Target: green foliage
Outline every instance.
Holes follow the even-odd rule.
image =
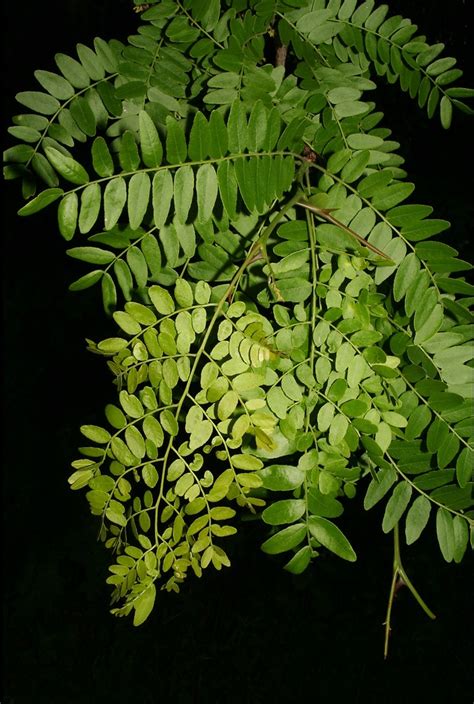
[[[96,39],[92,48],[78,44],[76,58],[56,54],[57,72],[35,71],[40,90],[18,93],[17,100],[29,110],[14,117],[9,133],[18,141],[4,154],[6,178],[20,178],[26,203],[18,213],[26,217],[56,202],[59,231],[66,241],[78,240],[66,253],[81,263],[71,291],[100,285],[103,307],[117,325],[116,336],[88,344],[92,352],[104,356],[116,382],[116,396],[106,408],[104,426],[84,425],[80,431],[91,444],[81,448],[69,480],[72,489],[85,489],[92,514],[100,521],[100,537],[114,555],[109,578],[115,615],[134,613],[134,625],[144,622],[154,607],[157,586],[177,592],[188,574],[230,565],[223,540],[237,531],[239,517],[249,512],[263,521],[264,553],[283,556],[286,570],[299,575],[324,550],[352,562],[356,553],[337,523],[347,501],[362,493],[365,510],[385,502],[382,531],[396,534],[396,567],[402,575],[397,532],[403,524],[407,545],[416,541],[428,525],[436,532],[444,560],[460,562],[473,529],[472,476],[472,285],[459,275],[471,268],[454,249],[436,238],[450,223],[431,217],[432,207],[417,204],[400,155],[369,95],[379,79],[398,85],[448,129],[454,108],[473,112],[460,98],[470,98],[474,91],[454,85],[462,74],[441,44],[429,45],[413,23],[368,0],[163,2],[144,10],[138,30],[126,43]]]

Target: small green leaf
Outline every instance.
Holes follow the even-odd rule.
[[[77,247],[71,248],[66,251],[67,255],[73,258],[86,262],[94,264],[107,264],[113,261],[115,257],[113,253],[109,251],[96,247],[84,246],[86,247]]]
[[[161,251],[156,238],[153,234],[149,233],[141,240],[140,247],[145,258],[147,266],[153,277],[157,277],[161,273],[162,265]]]
[[[176,216],[180,222],[185,223],[187,219],[193,198],[194,192],[194,173],[191,167],[187,165],[179,168],[176,172],[174,179],[174,200]]]
[[[191,523],[187,531],[187,537],[194,535],[200,531],[209,524],[209,519],[208,515],[200,516]]]
[[[298,575],[304,572],[308,566],[311,560],[312,552],[310,546],[306,545],[301,548],[290,560],[283,568],[293,574]]]
[[[150,463],[144,465],[142,471],[142,475],[144,483],[150,488],[152,489],[157,485],[159,477],[158,473],[154,465]]]
[[[52,115],[60,109],[60,104],[57,99],[45,93],[37,91],[25,91],[17,94],[16,99],[17,101],[34,111],[34,112],[46,115]]]
[[[474,452],[470,447],[465,447],[458,456],[456,463],[456,476],[459,486],[462,488],[466,487],[471,480],[474,469]]]
[[[337,414],[334,418],[330,425],[328,439],[330,445],[334,446],[338,446],[344,438],[349,426],[349,422],[346,416],[341,414]]]
[[[127,202],[129,221],[132,230],[136,230],[140,227],[148,207],[149,202],[150,190],[151,185],[149,175],[145,172],[140,172],[132,175],[128,187],[128,198]]]
[[[360,133],[356,133],[349,136],[347,141],[350,147],[355,150],[376,149],[383,144],[383,140],[379,137],[373,135]]]
[[[455,548],[455,540],[453,523],[453,519],[450,513],[445,508],[441,507],[437,510],[436,521],[436,529],[439,546],[442,554],[447,563],[453,560]]]
[[[306,534],[306,527],[304,523],[299,523],[287,527],[267,539],[261,546],[262,551],[270,555],[282,553],[296,547],[302,541]]]
[[[137,170],[140,164],[140,159],[135,134],[128,130],[126,130],[122,135],[120,140],[119,155],[119,162],[124,172],[133,172]]]
[[[226,126],[222,114],[217,111],[212,111],[209,120],[210,135],[209,152],[210,156],[214,158],[223,156],[227,153],[228,147],[228,138]]]
[[[439,469],[443,469],[448,466],[451,461],[457,454],[459,450],[460,442],[458,437],[454,434],[450,433],[439,449],[437,455]]]
[[[68,287],[70,291],[77,291],[84,290],[91,287],[100,280],[103,274],[103,270],[95,270],[90,272],[79,278],[72,283]]]
[[[108,404],[105,408],[105,414],[108,421],[114,428],[119,430],[125,427],[127,421],[125,416],[121,410],[116,406],[112,404]]]
[[[71,474],[68,479],[68,482],[71,486],[71,490],[78,490],[88,485],[90,480],[94,475],[94,471],[91,469],[80,469]]]
[[[60,188],[50,188],[43,191],[37,196],[21,208],[18,212],[19,215],[26,216],[36,213],[43,209],[63,195],[64,191]]]
[[[61,72],[70,83],[76,88],[86,88],[90,83],[90,78],[82,65],[75,59],[63,53],[57,53],[55,56],[55,61]]]
[[[66,79],[50,71],[38,70],[34,72],[35,77],[44,88],[53,96],[59,100],[66,100],[72,97],[75,92],[73,87]]]
[[[397,479],[397,475],[395,471],[392,467],[387,467],[380,470],[375,479],[372,479],[368,487],[366,495],[364,499],[364,506],[365,510],[368,510],[374,506],[386,494]]]
[[[79,59],[92,80],[100,80],[104,78],[105,72],[103,64],[96,53],[92,49],[85,45],[79,43],[76,45],[76,49]]]
[[[104,225],[106,230],[111,230],[117,223],[121,215],[127,199],[127,188],[125,180],[121,177],[116,177],[108,182],[105,189],[103,198],[104,204]]]
[[[113,265],[114,273],[125,300],[129,301],[132,297],[133,281],[129,266],[123,259],[116,259]]]
[[[369,107],[367,103],[360,101],[345,101],[337,103],[334,109],[335,114],[339,120],[341,119],[354,116],[359,115],[368,111]]]
[[[237,193],[237,181],[233,165],[230,161],[224,161],[219,164],[217,171],[218,184],[220,197],[225,210],[230,218],[236,217]]]
[[[343,559],[353,562],[357,559],[356,554],[351,545],[340,529],[333,522],[321,517],[311,515],[308,520],[308,527],[310,532],[317,541]]]
[[[265,140],[267,128],[267,111],[261,100],[258,100],[254,105],[251,112],[248,124],[249,144],[249,149],[252,151],[257,151],[262,148]]]
[[[133,625],[138,626],[142,624],[149,616],[153,609],[156,596],[156,589],[154,583],[152,583],[140,594],[141,595],[132,602],[135,610],[134,614]]]
[[[453,556],[456,564],[461,562],[467,547],[469,539],[469,531],[467,521],[459,515],[455,515],[453,521],[454,548],[454,552]]]
[[[452,102],[448,96],[444,95],[441,99],[440,106],[440,115],[441,123],[444,129],[449,129],[451,125],[452,119]]]
[[[229,488],[233,482],[234,478],[234,472],[230,467],[221,473],[215,481],[208,495],[208,501],[219,501],[227,495]]]
[[[155,226],[159,229],[163,227],[167,219],[170,209],[171,203],[173,196],[173,180],[169,170],[162,169],[155,174],[152,185],[152,201]]]
[[[202,222],[206,222],[211,218],[218,191],[218,184],[216,172],[211,164],[204,164],[198,168],[196,179],[196,184],[198,211],[198,220]]]
[[[229,418],[234,412],[237,406],[239,401],[239,397],[235,390],[228,390],[222,397],[219,401],[217,409],[217,414],[219,419],[223,421]]]
[[[259,458],[247,453],[246,454],[234,455],[232,458],[232,463],[234,467],[251,471],[262,469],[263,463]]]
[[[402,481],[396,485],[392,494],[392,495],[387,503],[383,519],[382,530],[386,533],[390,532],[398,522],[403,514],[411,498],[412,492],[412,487],[407,481]]]
[[[143,325],[150,326],[156,323],[157,319],[154,313],[151,308],[144,305],[140,303],[134,302],[130,302],[125,305],[126,312],[135,320]]]
[[[122,527],[126,527],[127,521],[124,515],[115,511],[111,508],[106,508],[105,514],[109,521],[114,524],[118,525]]]
[[[123,349],[127,346],[127,340],[121,338],[116,337],[112,338],[108,338],[98,343],[98,349],[107,354],[113,354]]]
[[[143,288],[146,286],[148,278],[148,267],[144,256],[141,250],[135,246],[130,246],[127,251],[126,257],[128,265],[135,278],[138,288]]]
[[[217,520],[226,520],[232,518],[236,515],[236,511],[229,507],[221,506],[211,508],[210,513],[212,519]]]
[[[57,187],[59,182],[58,176],[48,160],[42,153],[35,153],[31,160],[31,165],[34,171],[39,177],[43,181],[50,187]]]
[[[327,97],[330,103],[337,104],[343,102],[349,101],[356,100],[361,96],[361,91],[357,89],[349,87],[339,87],[328,90]]]
[[[431,412],[428,406],[424,405],[421,405],[416,407],[410,415],[405,431],[405,436],[407,440],[413,440],[418,437],[420,437],[423,431],[430,423],[432,416]]]
[[[263,511],[262,516],[263,521],[270,525],[279,525],[287,523],[292,523],[300,518],[304,513],[306,508],[305,501],[297,499],[288,499],[275,502],[269,506]]]
[[[419,345],[433,337],[433,336],[440,328],[443,322],[444,316],[443,308],[441,304],[436,304],[432,309],[428,318],[420,327],[416,328],[416,332],[414,340],[415,344]]]
[[[166,150],[168,163],[174,165],[182,163],[186,161],[187,149],[182,122],[179,122],[170,116],[167,116],[166,121],[167,134],[166,139]]]
[[[78,216],[78,198],[77,193],[73,191],[67,194],[61,201],[58,208],[58,224],[60,232],[66,241],[72,240],[76,229]]]
[[[80,429],[82,434],[87,438],[99,444],[105,444],[109,442],[111,438],[110,433],[105,429],[98,426],[92,425],[83,425]]]
[[[133,319],[128,313],[121,311],[117,311],[113,313],[113,317],[115,321],[120,328],[130,335],[136,335],[141,332],[141,328],[140,324]]]
[[[158,167],[161,163],[163,155],[163,148],[157,130],[153,121],[149,115],[142,109],[139,114],[139,128],[140,144],[143,163],[148,167]]]
[[[354,399],[346,402],[341,405],[341,411],[346,415],[352,418],[355,418],[365,414],[368,410],[368,406],[366,401],[361,399]]]
[[[311,295],[312,289],[312,284],[307,280],[300,277],[290,277],[288,278],[277,280],[276,286],[283,300],[287,302],[295,302],[293,303],[303,302]]]
[[[177,435],[178,431],[178,424],[175,417],[170,410],[165,410],[160,413],[160,422],[163,428],[167,433],[173,437]]]
[[[135,425],[129,425],[125,430],[125,441],[130,449],[131,453],[140,460],[145,456],[145,442],[143,436]]]
[[[143,416],[144,412],[143,406],[138,398],[132,394],[129,394],[126,390],[121,390],[119,396],[120,403],[122,407],[126,414],[132,418],[137,419]]]
[[[4,162],[18,163],[20,164],[28,162],[35,154],[34,148],[30,145],[22,144],[18,144],[6,150],[3,154],[3,158]]]
[[[188,151],[190,161],[203,161],[208,156],[209,150],[209,140],[210,134],[209,127],[206,117],[200,112],[196,112],[191,129],[189,139],[189,144]]]
[[[175,308],[173,299],[166,289],[158,285],[154,285],[149,288],[148,292],[151,300],[157,311],[163,315],[168,315],[174,312]]]
[[[163,431],[161,426],[158,420],[152,415],[148,415],[143,422],[143,431],[146,437],[154,443],[157,447],[161,447],[163,445],[164,437]],[[184,462],[182,465],[183,472],[184,470]],[[171,464],[169,470],[171,469]]]
[[[334,518],[340,516],[343,512],[343,507],[340,501],[335,498],[333,494],[323,494],[318,487],[310,487],[307,494],[309,511],[316,515],[329,518]],[[325,474],[329,474],[327,471]]]
[[[191,287],[187,280],[182,278],[178,278],[175,283],[175,287],[174,294],[176,300],[179,306],[183,308],[189,308],[193,303],[193,292]]]
[[[190,473],[185,473],[178,479],[175,485],[174,489],[174,493],[178,496],[183,496],[191,487],[194,483],[194,476]]]
[[[263,481],[263,488],[275,491],[286,491],[298,488],[304,482],[305,472],[300,468],[288,465],[271,465],[257,472]]]
[[[81,131],[89,137],[93,137],[96,133],[96,118],[89,104],[85,98],[78,96],[72,102],[70,106],[70,112],[74,120]]]
[[[248,146],[248,136],[247,123],[244,104],[239,101],[234,101],[231,108],[228,119],[227,126],[229,142],[229,149],[231,153],[239,154],[243,153]]]
[[[425,527],[428,521],[431,509],[431,503],[427,497],[420,495],[413,503],[408,512],[406,518],[405,532],[407,545],[414,543],[418,539]]]
[[[416,253],[410,253],[403,259],[398,268],[395,276],[393,285],[394,297],[397,302],[403,298],[409,287],[414,282],[419,271],[420,267]]]
[[[267,404],[270,409],[278,418],[282,419],[286,418],[288,408],[291,402],[288,398],[279,387],[275,386],[268,391],[267,396]]]
[[[211,527],[211,533],[219,537],[224,537],[228,536],[233,535],[237,532],[237,529],[233,526],[228,525],[222,526],[214,524]]]
[[[99,136],[94,141],[92,145],[92,161],[94,169],[98,175],[104,178],[112,176],[114,172],[114,163],[106,141],[103,137]]]
[[[193,429],[190,436],[189,443],[190,450],[194,450],[204,445],[210,438],[213,432],[213,426],[210,420],[201,420]]]
[[[52,147],[46,147],[45,152],[48,159],[57,172],[67,180],[77,185],[82,185],[89,182],[89,175],[79,162],[72,158],[64,155],[63,153]]]
[[[373,196],[372,203],[373,207],[379,210],[387,210],[394,207],[407,198],[414,191],[414,183],[399,182],[388,186]]]
[[[101,203],[101,190],[98,183],[91,183],[82,191],[79,218],[79,231],[83,234],[88,233],[92,228],[96,222],[99,215]]]

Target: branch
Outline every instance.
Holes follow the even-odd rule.
[[[350,228],[338,220],[331,214],[329,209],[325,209],[319,208],[307,202],[300,201],[295,204],[308,209],[316,215],[335,225],[352,236],[354,238],[361,244],[376,254],[394,264],[396,264],[389,256],[366,240]]]

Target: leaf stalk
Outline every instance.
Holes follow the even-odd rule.
[[[392,578],[388,601],[386,619],[384,623],[385,627],[384,650],[384,659],[388,658],[389,643],[391,628],[391,619],[394,600],[397,592],[403,585],[407,586],[410,591],[416,600],[428,617],[434,620],[436,616],[427,605],[409,578],[403,566],[401,559],[399,532],[399,525],[397,524],[393,530],[394,540],[394,553]]]

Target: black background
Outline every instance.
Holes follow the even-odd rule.
[[[304,576],[294,577],[282,571],[279,560],[262,555],[258,546],[265,535],[260,525],[246,525],[237,540],[229,539],[232,567],[219,574],[210,570],[201,580],[190,578],[179,595],[159,593],[153,616],[139,630],[128,620],[117,620],[108,613],[107,554],[96,540],[97,525],[91,520],[83,493],[72,494],[66,481],[82,423],[102,422],[100,410],[114,395],[104,363],[85,351],[84,339],[106,336],[97,289],[73,295],[66,286],[84,270],[64,255],[65,246],[56,232],[54,209],[24,220],[15,215],[22,202],[15,182],[4,184],[2,241],[3,293],[3,592],[2,704],[118,702],[203,704],[305,702],[471,702],[474,694],[472,671],[472,560],[469,556],[461,565],[445,564],[430,530],[405,554],[405,566],[438,618],[432,623],[404,590],[395,603],[390,658],[383,662],[383,625],[391,573],[391,538],[380,533],[381,510],[361,514],[360,498],[349,504],[342,523],[359,555],[354,565],[330,557],[319,559]],[[456,112],[452,129],[445,133],[437,120],[430,122],[396,86],[377,90],[377,100],[401,146],[409,176],[417,183],[416,201],[435,206],[435,216],[449,219],[454,224],[444,238],[470,260],[473,205],[471,172],[473,119]],[[139,23],[128,0],[28,2],[3,4],[3,142],[10,116],[19,111],[13,96],[20,90],[36,89],[33,72],[37,68],[54,70],[53,55],[58,51],[73,54],[75,42],[91,43],[94,36],[125,39]],[[473,87],[472,32],[467,1],[413,3],[408,0],[390,0],[391,10],[412,17],[432,41],[443,41],[465,71],[465,84]]]

